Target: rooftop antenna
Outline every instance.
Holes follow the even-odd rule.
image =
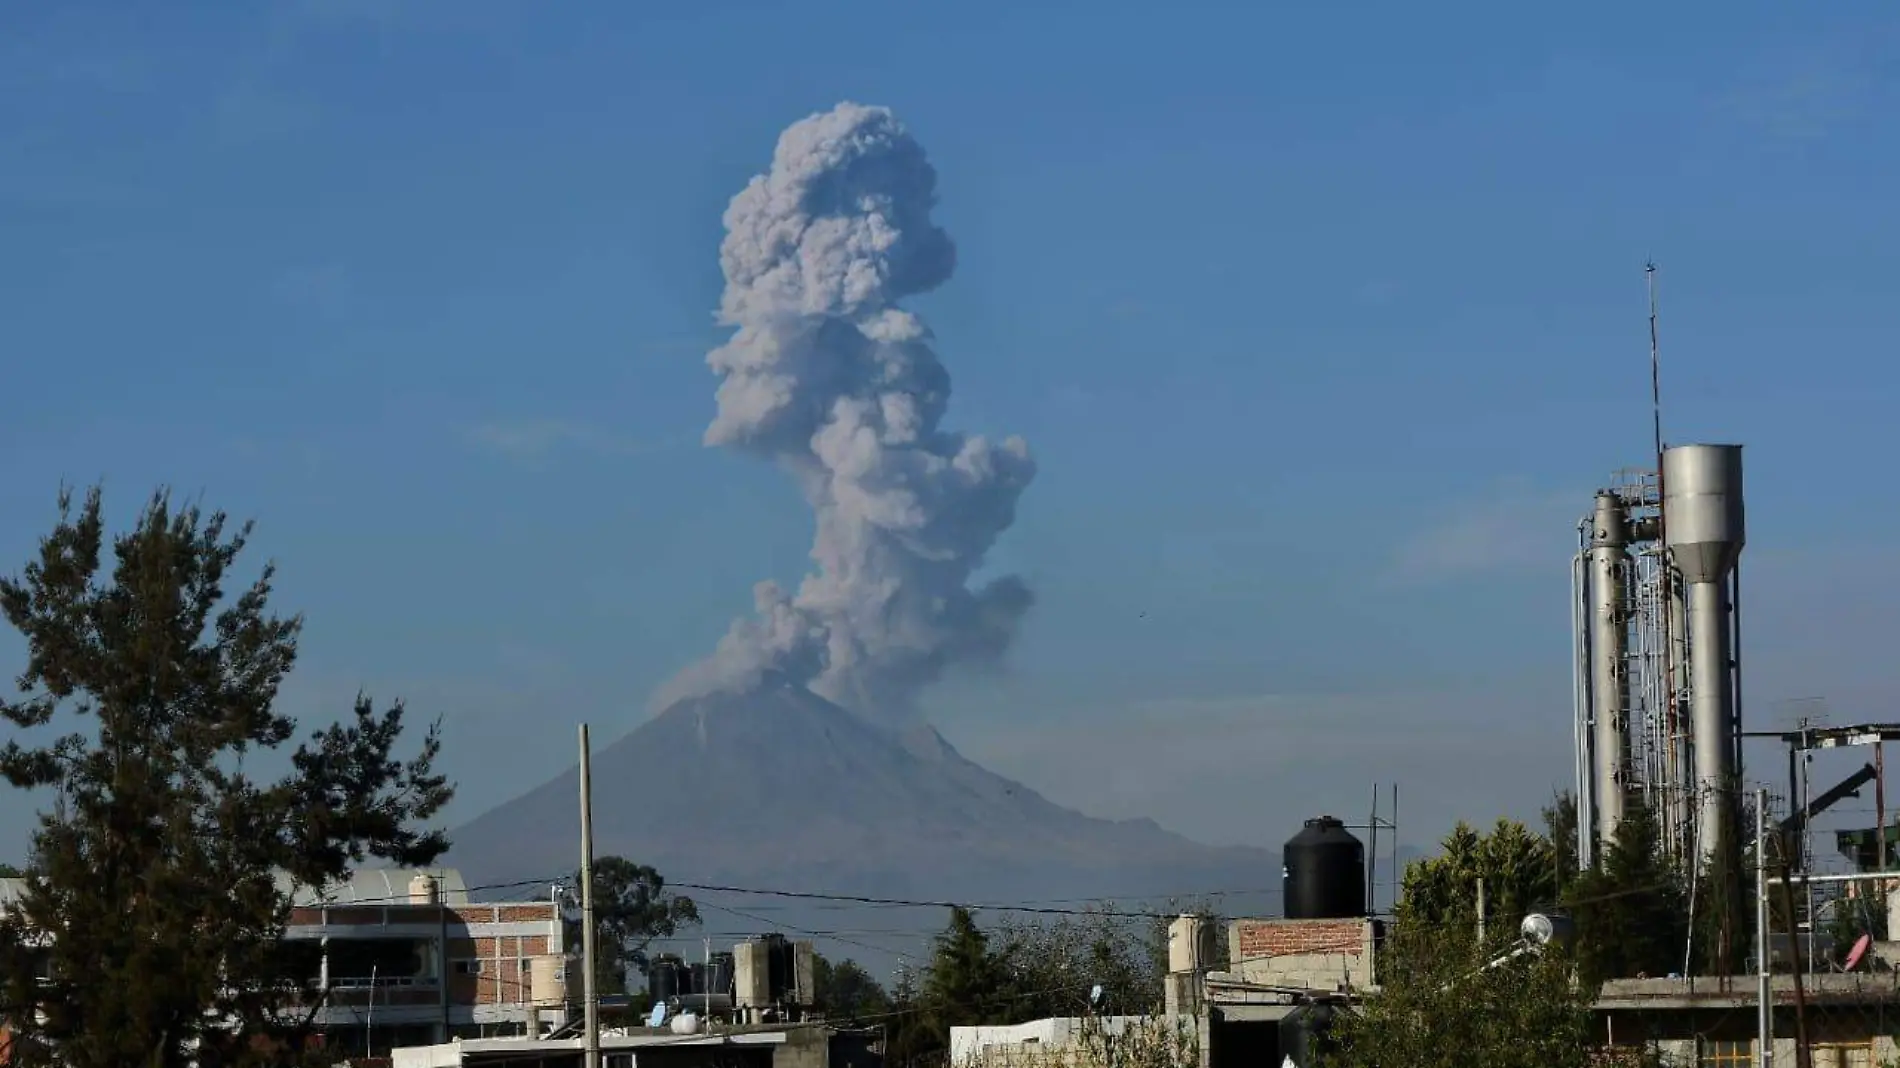
[[[1651,261],[1646,264],[1645,271],[1649,310],[1649,325],[1652,401],[1652,415],[1654,446],[1657,457],[1657,468],[1659,479],[1661,475],[1661,458],[1664,447],[1662,432],[1660,401],[1658,307],[1656,283],[1657,264]]]

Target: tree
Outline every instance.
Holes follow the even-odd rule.
[[[955,906],[945,929],[935,938],[933,956],[926,975],[922,997],[927,1022],[937,1038],[947,1047],[950,1027],[996,1023],[1009,1006],[1009,976],[1001,961],[992,953],[986,934],[977,926],[969,910]]]
[[[1096,984],[1103,988],[1102,1012],[1135,1015],[1156,1011],[1162,1000],[1161,976],[1155,966],[1154,926],[1117,915],[1113,906],[1106,904],[1077,914],[1040,922],[1004,921],[993,938],[995,958],[1008,977],[1010,998],[999,1024],[1049,1017],[1086,1015],[1090,1010],[1089,993]],[[1159,950],[1162,970],[1166,961],[1165,921],[1161,921]]]
[[[667,938],[702,921],[693,899],[666,890],[663,877],[652,867],[636,864],[625,858],[611,855],[595,859],[592,867],[596,942],[596,982],[601,993],[626,992],[632,973],[645,974],[648,966],[647,949],[656,938]],[[568,941],[577,945],[580,940],[580,916],[575,912],[569,925]],[[570,905],[579,908],[578,890],[571,894]],[[576,888],[582,884],[578,871],[569,882]]]
[[[1558,862],[1551,842],[1515,821],[1501,818],[1489,834],[1481,835],[1462,822],[1444,839],[1440,856],[1414,861],[1404,873],[1399,914],[1403,919],[1475,933],[1477,925],[1477,883],[1484,879],[1487,926],[1498,929],[1513,929],[1522,916],[1556,902]]]
[[[846,1020],[882,1018],[892,1010],[891,998],[871,974],[849,957],[834,963],[821,954],[813,954],[813,980],[815,999],[818,1008],[830,1016]]]
[[[1629,806],[1599,864],[1579,876],[1573,886],[1573,916],[1580,935],[1576,953],[1582,978],[1594,990],[1604,979],[1666,975],[1681,969],[1687,932],[1687,890],[1679,873],[1660,853],[1660,825],[1649,807],[1639,804]]]
[[[914,971],[907,966],[900,966],[895,976],[891,992],[891,1010],[886,1024],[885,1063],[893,1068],[914,1068],[918,1065],[936,1063],[947,1048],[947,1037],[939,1035],[930,1021],[923,993],[918,987]]]
[[[75,510],[70,493],[60,493],[58,523],[19,576],[0,580],[0,610],[25,639],[26,664],[16,680],[20,697],[0,704],[17,737],[0,750],[0,775],[18,789],[52,789],[56,801],[37,823],[19,909],[0,921],[0,1003],[14,1007],[7,1022],[23,1040],[16,1052],[77,1068],[255,1065],[287,1063],[311,1030],[308,980],[281,943],[295,890],[332,884],[371,856],[404,866],[426,865],[447,849],[445,835],[416,827],[439,813],[453,789],[433,768],[440,748],[439,722],[408,761],[395,756],[406,718],[400,702],[380,713],[362,696],[344,722],[316,731],[292,752],[281,778],[264,778],[250,762],[289,744],[298,724],[273,708],[279,687],[294,663],[302,620],[269,614],[273,567],[229,601],[224,590],[251,526],[227,535],[225,514],[173,508],[163,491],[151,498],[130,530],[112,539],[110,573],[100,493],[95,488]],[[58,715],[75,716],[91,727],[28,745]]]
[[[24,871],[11,864],[0,862],[0,878],[20,878],[24,876]]]
[[[1577,856],[1578,852],[1579,817],[1575,793],[1564,789],[1554,795],[1551,803],[1544,807],[1541,814],[1545,825],[1545,837],[1552,844],[1553,882],[1560,895],[1566,893],[1578,874]]]
[[[1355,1010],[1338,1017],[1331,1033],[1338,1047],[1321,1055],[1326,1068],[1579,1068],[1597,1063],[1591,1014],[1592,991],[1573,982],[1569,963],[1558,954],[1514,959],[1488,969],[1484,965],[1502,955],[1516,932],[1500,932],[1481,946],[1461,922],[1452,926],[1400,920],[1388,934],[1380,956],[1381,987]]]

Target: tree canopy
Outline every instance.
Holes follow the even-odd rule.
[[[1570,962],[1559,954],[1520,958],[1489,968],[1485,965],[1503,956],[1516,931],[1491,934],[1481,946],[1462,923],[1398,922],[1389,933],[1380,953],[1381,988],[1354,1011],[1339,1016],[1331,1031],[1338,1048],[1322,1053],[1324,1068],[1581,1068],[1597,1063],[1590,1009],[1593,993],[1573,982]]]
[[[849,957],[833,962],[821,954],[813,954],[813,981],[815,1000],[819,1009],[830,1017],[843,1020],[880,1020],[892,1012],[892,998],[867,970]]]
[[[700,923],[699,911],[692,898],[666,890],[663,877],[651,866],[637,864],[623,857],[611,855],[595,859],[592,870],[596,941],[596,982],[601,993],[625,992],[634,973],[645,974],[648,964],[647,949],[655,939],[667,938]],[[571,911],[569,942],[579,944],[579,914]],[[578,870],[569,882],[578,889],[582,881]],[[569,904],[578,909],[579,899],[577,889]]]
[[[226,516],[152,497],[130,529],[108,541],[100,494],[95,488],[75,507],[71,493],[60,494],[57,523],[19,575],[0,580],[0,612],[24,639],[27,661],[17,677],[18,697],[0,706],[16,737],[0,750],[0,774],[16,789],[49,791],[53,800],[34,831],[20,908],[0,922],[0,986],[21,1063],[56,1058],[69,1068],[107,1068],[284,1064],[307,1036],[315,999],[281,943],[295,889],[333,884],[370,857],[405,866],[427,865],[447,849],[445,835],[422,827],[447,804],[453,789],[435,770],[440,726],[431,726],[408,760],[397,755],[407,718],[399,701],[381,712],[362,695],[341,722],[321,728],[285,755],[298,723],[275,708],[279,688],[294,664],[302,619],[271,614],[272,566],[230,598],[226,590],[252,528],[229,530]]]

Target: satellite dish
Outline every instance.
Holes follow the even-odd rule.
[[[1844,964],[1844,971],[1852,971],[1865,957],[1872,945],[1871,933],[1864,933],[1854,944]]]
[[[650,1028],[658,1028],[666,1024],[667,1014],[667,1006],[664,1001],[654,1003],[646,1024]]]

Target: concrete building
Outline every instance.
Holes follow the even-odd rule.
[[[863,1055],[871,1040],[863,1032],[835,1031],[819,1023],[770,1027],[740,1026],[708,1033],[702,1030],[681,1034],[667,1028],[641,1028],[603,1033],[600,1040],[603,1068],[692,1068],[869,1068]],[[582,1062],[582,1041],[578,1038],[538,1039],[522,1038],[461,1039],[435,1045],[395,1049],[391,1056],[392,1068],[475,1068],[506,1065],[510,1068],[577,1068]]]
[[[475,1038],[542,1033],[564,1022],[568,973],[561,910],[552,889],[543,901],[472,903],[460,873],[453,870],[364,869],[342,884],[320,889],[296,889],[284,948],[306,972],[311,999],[322,999],[312,1018],[326,1045],[353,1055],[386,1055],[392,1047]],[[19,899],[20,880],[0,880],[0,910]]]
[[[1165,1015],[1161,1017],[1133,1016],[1051,1018],[1006,1026],[951,1027],[950,1036],[950,1068],[1108,1068],[1101,1039],[1173,1040],[1179,1048],[1190,1052],[1199,1048],[1204,1020],[1196,1015]]]
[[[313,994],[328,991],[314,1019],[331,1047],[380,1055],[395,1047],[444,1042],[457,1037],[478,1038],[539,1034],[564,1022],[570,966],[566,959],[561,908],[552,888],[542,901],[472,903],[460,873],[450,869],[427,870],[369,869],[356,872],[346,884],[296,893],[285,940],[304,957]]]

